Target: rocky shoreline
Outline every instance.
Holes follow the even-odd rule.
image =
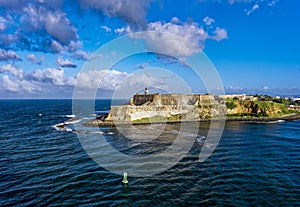
[[[247,118],[239,117],[232,117],[226,118],[226,121],[231,122],[239,121],[240,122],[271,122],[283,120],[284,121],[291,121],[300,120],[300,113],[292,113],[294,114],[290,114],[276,117],[245,117]]]
[[[276,117],[228,117],[224,118],[204,119],[200,120],[184,121],[185,123],[192,122],[202,122],[219,121],[234,122],[255,123],[264,123],[280,121],[280,120],[285,121],[291,121],[300,120],[300,113],[292,113],[294,114],[290,114]],[[87,122],[82,125],[84,125],[90,127],[114,127],[117,125],[138,125],[159,124],[163,124],[167,123],[168,124],[172,124],[181,123],[181,121],[176,121],[156,122],[121,122],[117,123],[111,122],[107,122],[96,119]]]

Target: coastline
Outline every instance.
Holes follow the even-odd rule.
[[[168,121],[162,122],[164,121],[143,122],[121,122],[117,123],[113,122],[105,122],[95,119],[89,121],[85,123],[83,123],[84,126],[93,127],[116,127],[116,125],[138,125],[159,124],[171,124],[184,123],[205,122],[217,121],[234,122],[255,123],[264,123],[280,121],[293,121],[300,120],[300,113],[291,113],[293,114],[282,115],[284,116],[272,117],[236,117],[216,118],[204,119],[200,120],[182,121]]]

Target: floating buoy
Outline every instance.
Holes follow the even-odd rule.
[[[123,180],[122,181],[123,185],[127,186],[128,184],[127,174],[125,171],[123,175]]]

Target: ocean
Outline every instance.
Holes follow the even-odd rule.
[[[189,152],[175,165],[169,169],[158,174],[144,177],[132,177],[128,174],[129,186],[122,186],[122,176],[114,173],[100,166],[86,153],[75,132],[57,130],[54,126],[59,123],[66,121],[72,117],[72,100],[0,100],[0,206],[128,206],[296,206],[300,206],[300,121],[268,123],[253,123],[227,122],[223,134],[213,154],[205,161],[200,163],[197,159],[202,145],[196,140]],[[156,150],[161,151],[173,141],[171,133],[166,133],[163,139],[156,140],[154,145],[142,145],[131,144],[114,128],[102,128],[102,135],[117,149],[127,154],[142,155]],[[96,100],[96,111],[109,111],[110,100]],[[199,134],[205,136],[209,127],[209,123],[201,123]],[[177,125],[168,126],[168,131],[176,133]],[[98,136],[95,132],[87,136]]]

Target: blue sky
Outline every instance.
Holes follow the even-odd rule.
[[[173,72],[184,80],[194,92],[205,92],[204,86],[187,67],[182,64],[185,59],[197,52],[204,52],[215,66],[224,85],[226,93],[262,93],[274,95],[300,95],[300,24],[299,1],[277,0],[206,0],[172,1],[124,0],[100,1],[86,0],[29,0],[0,0],[0,98],[72,98],[73,88],[78,84],[77,80],[78,74],[86,62],[101,61],[116,54],[116,50],[105,54],[94,53],[108,42],[124,35],[131,35],[135,32],[148,31],[154,31],[172,33],[179,36],[192,43],[196,48],[189,48],[177,42],[173,42],[166,36],[156,37],[152,36],[144,37],[149,47],[163,47],[168,54],[182,57],[182,60],[173,61],[168,57],[163,57],[153,53],[137,55],[121,61],[109,70],[100,70],[84,74],[85,88],[98,87],[97,80],[104,78],[99,89],[102,98],[109,97],[118,85],[133,73],[151,67],[164,68]],[[148,69],[147,74],[136,73],[134,85],[160,88],[170,92],[178,92],[167,88],[166,84],[175,77],[163,74],[151,74]]]

